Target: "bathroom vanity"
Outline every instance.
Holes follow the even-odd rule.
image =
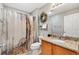
[[[78,54],[79,50],[77,49],[78,47],[77,48],[71,47],[70,47],[67,45],[66,45],[64,41],[62,41],[58,40],[58,41],[55,39],[46,38],[42,38],[42,46],[41,44],[42,55],[78,55],[79,53]]]

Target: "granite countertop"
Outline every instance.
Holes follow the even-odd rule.
[[[79,42],[78,41],[68,40],[62,40],[55,37],[55,38],[49,37],[41,37],[41,39],[48,42],[62,47],[65,48],[69,49],[76,52],[79,52]],[[61,40],[61,42],[56,42],[56,39],[59,40]],[[54,40],[55,40],[55,41],[54,42]]]

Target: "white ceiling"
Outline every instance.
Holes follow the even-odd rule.
[[[15,8],[20,10],[25,11],[29,13],[38,8],[39,8],[43,7],[46,3],[4,3],[4,5],[10,7]]]
[[[79,8],[79,3],[65,3],[61,5],[56,8],[50,9],[52,10],[49,16],[53,15],[64,12],[74,9]]]

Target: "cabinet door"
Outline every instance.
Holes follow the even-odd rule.
[[[56,45],[53,45],[52,49],[53,47],[53,53],[51,54],[56,55],[76,55],[76,52],[74,52],[70,50],[64,48]]]
[[[41,48],[42,52],[42,55],[51,55],[52,53],[52,44],[42,40],[42,44]]]

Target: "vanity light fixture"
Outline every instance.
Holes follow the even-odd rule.
[[[52,14],[51,10],[50,12],[49,10],[48,15]]]
[[[65,3],[52,3],[51,10],[52,11],[56,8],[62,5],[63,4]]]

